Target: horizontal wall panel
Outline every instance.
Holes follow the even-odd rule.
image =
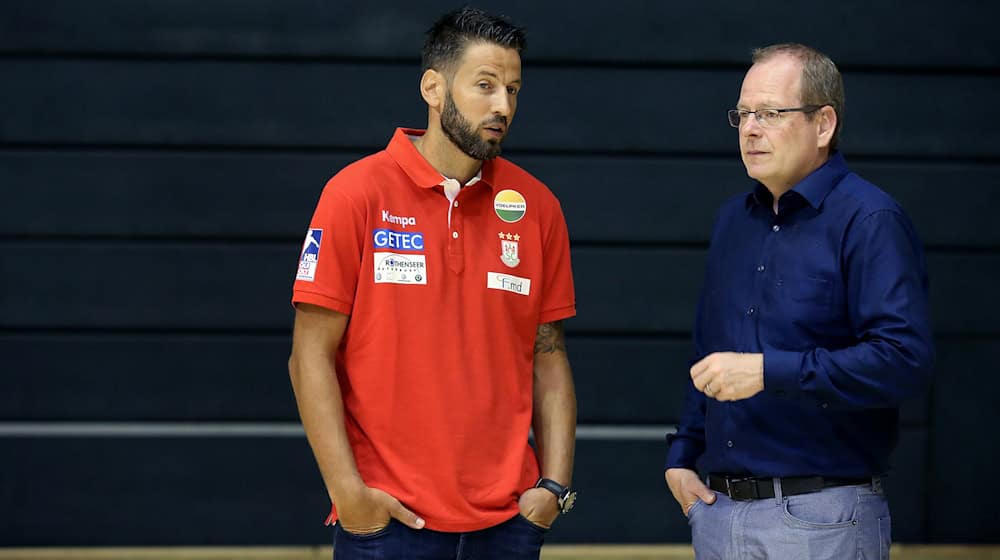
[[[108,328],[287,329],[292,323],[291,288],[298,243],[259,244],[233,243],[176,244],[115,242],[87,244],[7,241],[0,244],[0,328]],[[704,250],[688,249],[578,247],[573,252],[578,317],[567,322],[569,332],[682,333],[690,330],[704,266]],[[934,329],[939,334],[997,334],[1000,328],[995,318],[1000,312],[1000,299],[984,298],[1000,273],[1000,254],[933,253],[929,257],[931,310]]]
[[[19,110],[0,113],[0,142],[42,144],[116,144],[344,147],[381,147],[394,125],[425,126],[427,112],[417,92],[419,69],[415,64],[267,63],[199,61],[57,60],[0,59],[0,70],[7,78],[6,95]],[[508,147],[522,149],[618,152],[733,152],[738,134],[726,123],[725,112],[736,103],[743,72],[732,70],[684,70],[560,67],[525,71],[525,83]],[[981,116],[978,103],[1000,87],[1000,76],[923,76],[896,74],[860,74],[844,76],[850,98],[842,146],[851,153],[877,155],[995,157],[1000,132]],[[935,127],[897,115],[921,114],[924,99],[950,99],[935,109]],[[596,87],[573,87],[569,95],[566,84],[600,84]],[[885,111],[886,98],[895,100],[893,111]]]
[[[321,544],[330,541],[330,531],[321,524],[329,504],[305,438],[42,438],[0,438],[0,456],[7,457],[0,487],[0,546],[91,546],[267,544]],[[664,443],[659,441],[588,441],[578,441],[573,482],[581,494],[573,514],[560,519],[546,542],[685,542],[691,538],[686,522],[668,491],[663,478]],[[892,494],[897,540],[906,540],[909,527],[920,527],[924,487],[918,437],[906,435],[896,458],[912,460],[900,465],[899,479],[918,484]],[[72,468],[67,468],[66,457],[73,457]],[[623,515],[611,515],[607,512],[628,512]]]
[[[0,151],[0,184],[7,185],[5,202],[0,208],[0,236],[205,237],[298,239],[307,224],[325,180],[364,153],[335,151],[319,154],[143,152],[120,150],[98,151],[7,151]],[[511,158],[550,186],[560,199],[574,241],[707,243],[717,207],[728,197],[751,187],[737,156],[706,158],[589,157],[514,153]],[[1000,207],[1000,165],[852,161],[858,172],[893,195],[911,215],[925,244],[971,247],[1000,246],[1000,222],[978,209]],[[942,190],[961,190],[961,196],[941,197]]]
[[[0,351],[8,373],[0,379],[0,421],[209,421],[298,421],[298,416],[286,371],[291,335],[141,335],[123,334],[0,335]],[[636,424],[671,425],[678,422],[687,386],[690,345],[685,338],[635,339],[569,335],[567,342],[576,385],[580,424]],[[920,425],[927,421],[927,396],[905,403],[901,420],[906,425]],[[946,378],[953,369],[969,367],[959,356],[947,354],[951,359],[937,364],[938,378]]]
[[[1000,512],[995,508],[978,507],[984,481],[992,481],[1000,462],[997,429],[1000,424],[1000,408],[996,404],[996,396],[1000,391],[1000,379],[995,365],[1000,362],[1000,344],[969,340],[943,346],[939,350],[939,362],[964,361],[965,367],[943,371],[936,381],[932,412],[932,437],[929,486],[930,501],[928,505],[929,527],[928,542],[995,543],[1000,520]]]
[[[128,334],[28,335],[0,335],[0,356],[4,356],[5,374],[0,380],[0,419],[13,421],[298,421],[298,415],[287,371],[291,340],[290,330],[287,335],[144,335]]]
[[[330,504],[305,437],[288,438],[95,438],[0,438],[0,456],[4,456],[4,475],[0,482],[0,546],[58,546],[272,544],[326,544],[331,533],[322,525]]]
[[[566,11],[562,5],[518,0],[484,0],[476,6],[511,16],[517,24],[528,27],[529,48],[526,55],[532,59],[627,61],[639,63],[745,62],[752,47],[787,40],[807,41],[829,52],[839,64],[996,67],[1000,47],[989,24],[997,14],[995,6],[979,2],[956,2],[941,11],[940,4],[925,0],[908,3],[905,18],[892,6],[853,2],[834,3],[824,9],[824,25],[816,26],[815,11],[807,6],[772,0],[744,5],[719,2],[674,5],[636,1],[627,1],[608,11],[602,3],[581,3]],[[191,0],[136,5],[123,0],[106,0],[84,6],[71,0],[16,0],[0,21],[0,52],[64,52],[139,54],[277,55],[416,58],[422,43],[422,34],[438,16],[457,5],[444,1],[368,4],[364,3],[264,0],[202,3]],[[928,36],[948,36],[948,41],[925,41]],[[781,17],[764,17],[760,14],[777,14]]]
[[[108,328],[285,329],[292,326],[293,312],[290,301],[298,250],[295,244],[268,244],[146,245],[135,243],[110,243],[95,245],[32,243],[20,244],[0,243],[0,327]]]

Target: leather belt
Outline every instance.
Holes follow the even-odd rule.
[[[710,474],[708,487],[713,490],[725,494],[734,500],[742,501],[775,497],[773,477],[734,477],[723,475]],[[859,479],[819,477],[783,477],[778,479],[780,483],[782,495],[787,496],[804,494],[819,491],[829,487],[872,484],[872,478]]]

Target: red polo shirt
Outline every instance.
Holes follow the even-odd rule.
[[[302,250],[292,301],[314,304],[352,315],[335,362],[344,401],[347,432],[360,473],[367,485],[385,490],[426,520],[428,529],[453,532],[476,531],[502,522],[517,514],[520,493],[532,486],[540,473],[535,455],[527,442],[532,414],[533,348],[538,325],[576,315],[567,230],[559,203],[544,184],[502,157],[484,163],[480,176],[463,187],[439,174],[418,152],[410,139],[424,131],[398,129],[386,149],[345,167],[327,183],[319,202]]]

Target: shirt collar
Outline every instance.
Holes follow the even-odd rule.
[[[833,189],[849,171],[843,156],[838,150],[822,165],[794,186],[791,190],[803,198],[809,205],[818,210],[826,198]],[[773,197],[763,184],[758,182],[747,196],[746,204],[748,208],[752,205],[772,205]]]
[[[411,137],[420,137],[427,131],[418,129],[397,128],[386,149],[388,153],[407,174],[416,186],[423,188],[432,188],[438,186],[444,186],[448,178],[444,176],[431,165],[420,153],[416,148]],[[465,186],[469,186],[481,181],[490,186],[494,186],[493,178],[495,174],[493,161],[485,161],[477,175],[468,181]]]

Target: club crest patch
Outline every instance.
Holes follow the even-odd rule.
[[[501,248],[500,259],[505,265],[511,268],[517,267],[520,263],[519,252],[519,247],[520,235],[507,232],[501,232],[498,234],[500,241]]]
[[[524,216],[526,212],[526,201],[522,194],[515,190],[508,189],[500,191],[495,197],[494,202],[494,208],[497,215],[501,220],[507,223],[515,223],[521,220]]]
[[[302,247],[296,280],[300,280],[312,282],[314,281],[319,258],[321,244],[323,233],[322,229],[311,228],[308,231]]]

